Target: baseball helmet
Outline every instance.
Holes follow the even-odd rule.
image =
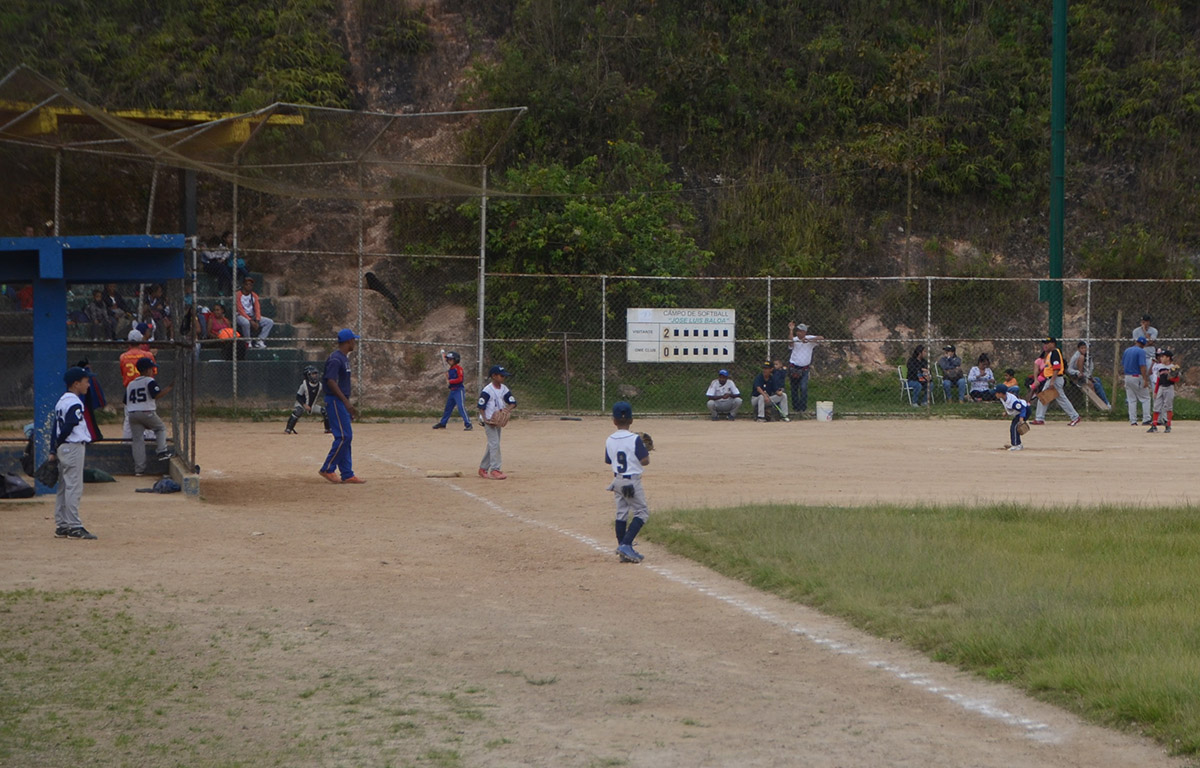
[[[303,371],[305,378],[315,381],[319,378],[320,372],[314,365],[306,365]]]
[[[445,354],[445,359],[451,361],[456,364],[461,361],[461,357],[459,353],[455,351],[450,351]]]

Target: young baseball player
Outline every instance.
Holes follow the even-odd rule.
[[[340,330],[337,337],[337,347],[327,359],[323,373],[326,412],[329,416],[333,441],[329,452],[318,474],[331,483],[362,484],[366,481],[354,473],[352,457],[353,430],[351,420],[358,417],[358,410],[351,402],[351,367],[348,355],[354,352],[359,335],[349,328]]]
[[[131,442],[135,476],[142,476],[146,469],[145,433],[152,430],[156,443],[157,459],[169,459],[172,454],[166,447],[166,427],[156,412],[156,402],[158,398],[169,393],[173,385],[162,389],[153,377],[157,367],[151,359],[143,357],[137,360],[136,365],[138,376],[127,385],[125,395],[125,408],[133,435]]]
[[[449,392],[445,405],[443,414],[439,422],[433,426],[433,429],[445,429],[456,407],[464,422],[464,430],[469,431],[473,429],[470,419],[465,410],[464,391],[464,383],[465,377],[459,353],[452,351],[444,354],[444,360],[448,364],[447,377]]]
[[[285,430],[285,434],[296,434],[295,427],[300,417],[307,413],[312,413],[314,406],[323,418],[324,430],[326,434],[330,433],[328,414],[321,402],[323,398],[324,390],[321,373],[315,366],[309,365],[303,369],[304,376],[298,388],[296,398],[297,402],[288,420]]]
[[[487,447],[478,471],[479,477],[500,480],[506,479],[507,475],[501,471],[502,462],[500,440],[503,424],[496,420],[501,411],[510,411],[516,407],[517,401],[505,383],[510,373],[500,365],[494,365],[489,370],[490,383],[484,387],[478,400],[478,408],[487,439]]]
[[[96,536],[83,527],[78,511],[83,489],[83,475],[87,443],[92,440],[84,419],[82,398],[87,392],[90,384],[87,372],[81,367],[71,367],[64,375],[66,390],[55,405],[55,416],[51,434],[49,460],[57,462],[59,467],[59,481],[57,485],[55,511],[55,538],[95,540]]]
[[[1152,378],[1154,389],[1154,405],[1152,426],[1147,430],[1150,434],[1158,432],[1158,422],[1161,414],[1165,414],[1165,421],[1164,432],[1170,433],[1173,416],[1173,404],[1175,392],[1175,385],[1179,380],[1179,366],[1173,363],[1173,352],[1168,349],[1158,349],[1157,354],[1157,359],[1152,368]]]
[[[1021,436],[1018,430],[1019,424],[1027,420],[1029,413],[1029,403],[1017,396],[1017,388],[1010,389],[1004,385],[999,385],[996,391],[996,397],[1003,405],[1007,414],[1013,417],[1010,426],[1010,444],[1008,451],[1022,451]]]
[[[644,469],[650,462],[649,452],[640,435],[629,430],[634,418],[631,403],[622,401],[613,404],[613,423],[618,429],[606,439],[605,463],[611,466],[613,473],[613,482],[605,489],[613,491],[616,505],[615,531],[618,544],[616,553],[622,562],[639,563],[645,558],[632,547],[636,537],[648,518],[648,506],[641,480]]]

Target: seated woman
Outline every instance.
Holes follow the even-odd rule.
[[[928,396],[930,377],[926,350],[924,345],[916,345],[907,363],[906,385],[910,391],[914,406],[925,405]]]
[[[969,395],[972,400],[977,402],[984,401],[996,401],[995,380],[989,357],[985,352],[978,356],[976,365],[971,368],[967,377],[970,388]]]

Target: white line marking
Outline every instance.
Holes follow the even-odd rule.
[[[1052,731],[1048,724],[1018,715],[996,706],[990,701],[969,696],[937,682],[924,674],[911,671],[891,662],[867,658],[868,650],[821,635],[807,628],[791,623],[769,610],[738,597],[726,594],[697,580],[677,575],[667,568],[643,563],[640,567],[675,583],[734,607],[753,617],[810,641],[817,646],[841,655],[862,657],[868,667],[889,673],[897,679],[952,702],[964,710],[992,719],[1021,730],[1027,738],[1044,743],[1061,743],[1062,737]],[[525,524],[549,530],[580,542],[599,553],[611,554],[615,548],[602,544],[589,536],[542,521],[526,517],[506,509],[499,504],[443,478],[424,478],[417,468],[371,453],[370,458],[404,469],[423,479],[440,483],[503,516]]]

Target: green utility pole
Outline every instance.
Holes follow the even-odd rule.
[[[1045,285],[1044,299],[1048,301],[1049,321],[1049,334],[1057,338],[1062,336],[1063,296],[1062,284],[1063,262],[1065,135],[1066,54],[1067,26],[1067,0],[1054,0],[1053,9],[1052,53],[1051,172],[1049,239],[1049,280]]]

